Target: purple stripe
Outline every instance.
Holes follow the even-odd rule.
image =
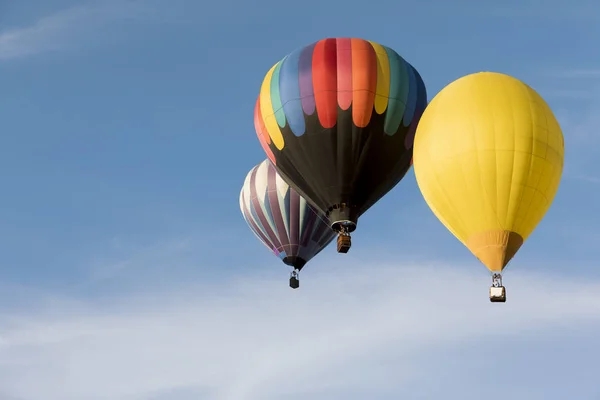
[[[304,221],[302,222],[304,227],[302,236],[300,242],[301,246],[306,247],[308,246],[313,234],[314,224],[317,222],[318,218],[311,208],[310,208],[307,203]]]
[[[254,211],[258,217],[259,221],[264,228],[266,234],[270,239],[271,241],[278,249],[281,248],[281,244],[276,235],[271,228],[266,217],[261,209],[257,194],[255,185],[256,179],[256,175],[258,168],[252,171],[250,179],[251,202]]]
[[[313,52],[317,42],[307,46],[303,49],[299,59],[299,64],[298,68],[300,92],[303,110],[305,114],[310,115],[314,113],[316,107],[313,87],[312,64]]]
[[[290,187],[289,196],[289,213],[288,217],[290,230],[290,243],[295,245],[294,255],[297,255],[298,251],[300,224],[299,218],[300,198],[298,193]]]
[[[283,247],[290,244],[288,236],[286,231],[282,213],[279,202],[279,198],[277,188],[277,174],[275,168],[269,164],[267,171],[267,190],[269,202],[269,206],[278,232],[278,237]]]
[[[246,217],[246,220],[252,229],[266,246],[272,250],[278,256],[278,251],[276,250],[276,246],[272,243],[270,239],[265,236],[256,223],[255,223],[251,213],[248,209],[245,202],[245,195],[246,194],[242,193],[243,207],[243,212]]]

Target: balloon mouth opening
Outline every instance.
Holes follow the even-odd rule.
[[[348,233],[352,232],[356,230],[356,223],[352,221],[347,220],[344,220],[340,221],[336,221],[332,223],[331,227],[334,231],[338,232],[342,232],[343,231]]]
[[[335,204],[328,209],[326,217],[329,219],[331,228],[338,233],[342,232],[349,233],[356,230],[358,216],[359,216],[358,208],[352,205],[345,203]]]
[[[303,259],[297,256],[286,256],[283,260],[283,261],[286,265],[290,266],[299,271],[303,268],[306,263],[307,262]]]

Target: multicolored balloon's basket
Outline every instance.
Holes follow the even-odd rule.
[[[351,246],[351,237],[348,235],[341,234],[338,236],[337,243],[337,252],[340,253],[348,253],[349,250]]]

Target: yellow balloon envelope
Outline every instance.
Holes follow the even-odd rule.
[[[425,110],[417,129],[414,144],[413,164],[418,185],[429,207],[444,225],[492,272],[501,272],[539,223],[549,208],[558,189],[563,169],[564,141],[560,126],[548,105],[532,88],[516,78],[501,73],[481,72],[463,77],[451,83],[439,92]]]

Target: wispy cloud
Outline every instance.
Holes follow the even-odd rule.
[[[541,74],[543,82],[540,86],[546,89],[541,92],[548,100],[554,100],[552,106],[562,128],[565,140],[565,176],[571,179],[583,180],[594,184],[600,172],[595,161],[597,156],[596,151],[599,142],[597,132],[600,125],[600,115],[598,111],[600,107],[600,68],[564,68],[560,69],[548,70]]]
[[[476,15],[482,17],[497,17],[514,19],[519,18],[527,18],[531,21],[536,21],[558,19],[563,21],[568,20],[582,22],[592,22],[597,20],[599,7],[596,2],[587,0],[580,0],[568,3],[557,1],[542,1],[538,0],[497,2],[493,3],[489,2],[481,2],[474,0],[458,0],[453,2],[455,11],[460,9],[461,15]]]
[[[441,379],[424,361],[435,357],[437,364],[449,359],[462,364],[463,375],[480,362],[489,362],[489,352],[479,350],[474,343],[497,344],[534,337],[553,339],[553,351],[568,343],[552,336],[565,328],[600,333],[600,284],[512,273],[508,281],[509,301],[501,305],[488,303],[486,275],[460,270],[447,265],[427,266],[384,264],[367,265],[305,272],[300,291],[289,290],[285,277],[257,279],[243,277],[226,285],[206,285],[164,288],[160,292],[132,294],[113,299],[113,303],[60,302],[52,311],[22,312],[0,317],[0,393],[26,400],[110,399],[121,400],[186,400],[191,398],[216,400],[327,399],[395,398],[419,382]],[[533,384],[527,390],[550,395],[552,390]],[[531,399],[507,388],[502,391],[515,399]],[[461,359],[442,354],[460,348]],[[525,361],[523,368],[536,370],[535,362]],[[591,348],[587,356],[590,360],[598,355]],[[464,364],[469,357],[477,359],[472,365]],[[455,376],[451,369],[442,376]],[[583,359],[579,365],[584,368],[588,360]],[[578,367],[571,366],[574,375]]]
[[[536,0],[496,3],[490,8],[496,15],[515,18],[520,17],[532,18],[537,20],[546,19],[554,19],[559,18],[563,21],[567,19],[573,20],[577,20],[581,22],[588,21],[597,21],[599,8],[597,2],[586,0],[575,1],[568,4],[558,1],[551,2]]]
[[[599,184],[600,184],[600,177],[596,176],[582,175],[576,175],[572,177],[572,178],[586,182],[590,183]]]
[[[58,11],[54,13],[40,18],[31,25],[0,31],[0,62],[46,52],[66,49],[75,42],[82,39],[83,34],[92,32],[104,23],[122,18],[137,17],[147,15],[147,8],[142,7],[142,3],[136,2],[126,2],[104,1],[99,4],[78,6]]]
[[[591,79],[600,78],[600,68],[596,68],[582,69],[576,68],[578,69],[566,69],[549,71],[545,74],[549,77],[563,79]]]

